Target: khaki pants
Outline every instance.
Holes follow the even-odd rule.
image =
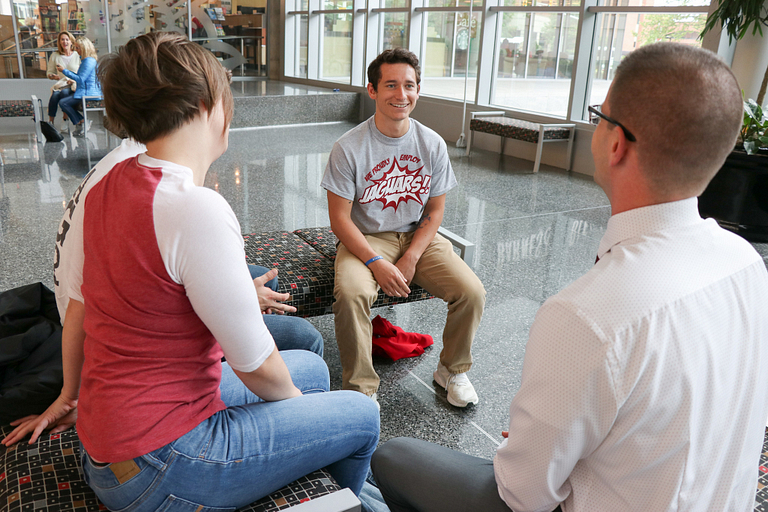
[[[452,244],[438,233],[419,259],[412,282],[421,286],[431,294],[448,302],[448,312],[443,335],[443,349],[440,355],[440,362],[452,373],[460,373],[468,371],[472,364],[471,346],[482,316],[486,293],[480,280],[463,260],[453,252]],[[370,395],[377,391],[380,380],[372,365],[372,341],[371,308],[377,297],[379,286],[370,270],[340,243],[335,262],[334,312],[336,337],[342,365],[343,389],[355,390]],[[375,252],[394,264],[408,248],[414,233],[385,232],[365,237]]]

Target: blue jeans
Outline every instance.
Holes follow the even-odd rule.
[[[340,485],[359,494],[367,475],[371,456],[377,445],[379,434],[379,414],[374,402],[360,393],[348,391],[325,392],[330,388],[327,366],[319,356],[306,351],[287,351],[282,354],[294,382],[305,395],[277,402],[263,402],[246,388],[225,363],[220,387],[227,409],[211,416],[191,431],[165,446],[135,459],[137,473],[119,481],[109,465],[102,467],[94,465],[83,448],[83,465],[86,481],[109,510],[132,511],[206,511],[235,510],[263,497],[307,473],[326,467]]]
[[[59,106],[65,114],[66,113],[70,121],[75,125],[79,124],[83,119],[83,117],[80,111],[76,110],[76,106],[82,104],[82,98],[76,98],[73,96],[67,96],[60,99]]]
[[[55,118],[57,114],[59,105],[59,101],[63,98],[73,95],[75,93],[69,87],[53,92],[49,100],[48,107],[48,117]]]
[[[280,351],[287,350],[307,350],[315,353],[322,357],[324,349],[324,341],[321,335],[313,325],[303,318],[276,314],[263,315],[264,323],[272,335],[277,347]],[[249,265],[252,280],[266,273],[269,269],[259,266]],[[274,291],[277,291],[278,281],[276,277],[265,284]]]

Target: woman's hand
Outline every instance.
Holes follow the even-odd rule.
[[[265,274],[252,280],[256,289],[262,313],[275,313],[280,314],[296,312],[296,308],[292,306],[282,303],[291,299],[290,294],[276,292],[264,285],[278,274],[278,269],[271,269]]]
[[[41,415],[31,415],[11,422],[11,425],[16,427],[1,443],[7,447],[12,445],[24,438],[28,433],[33,432],[28,444],[33,444],[45,429],[52,429],[51,433],[55,433],[62,432],[74,426],[77,416],[77,399],[73,400],[60,395],[52,405]]]

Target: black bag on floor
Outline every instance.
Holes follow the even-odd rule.
[[[59,131],[49,122],[41,119],[37,122],[39,122],[41,131],[47,142],[59,142],[63,141],[63,137]],[[40,111],[42,116],[42,102],[39,98],[38,100],[40,107],[39,111]]]
[[[41,414],[59,396],[63,382],[61,343],[61,326],[54,293],[39,282],[0,293],[0,424],[32,414]]]
[[[41,130],[47,142],[59,142],[63,141],[63,136],[55,128],[50,122],[46,121],[39,121]]]

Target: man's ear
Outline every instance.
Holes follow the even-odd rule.
[[[374,100],[376,100],[376,96],[377,92],[372,83],[369,82],[366,87],[370,98]]]
[[[615,166],[619,165],[627,158],[627,154],[630,149],[629,146],[629,142],[622,129],[617,126],[613,126],[610,150],[610,157],[609,161],[611,166]]]

